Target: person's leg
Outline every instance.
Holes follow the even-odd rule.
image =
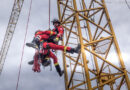
[[[33,65],[34,63],[34,59],[37,58],[35,57],[39,55],[39,53],[36,49],[35,54],[33,57],[33,60],[29,61],[28,63],[29,65]]]
[[[51,64],[50,57],[45,55],[41,60],[42,65],[46,67],[47,66],[49,66]]]
[[[38,61],[39,57],[36,53],[34,56],[34,60],[33,69],[34,72],[40,72],[41,70],[40,69],[40,65]]]
[[[60,45],[57,45],[53,43],[49,43],[45,42],[44,44],[43,42],[43,48],[50,49],[48,48],[56,50],[61,50],[65,52],[74,53],[78,53],[80,50],[80,44],[77,44],[79,45],[75,48],[68,47]]]
[[[46,40],[49,38],[49,35],[44,34],[42,35],[38,35],[39,38],[40,36],[39,41]]]
[[[53,59],[54,64],[57,72],[58,72],[59,76],[62,76],[64,72],[65,71],[61,70],[60,65],[59,65],[57,57],[50,51],[49,57]]]
[[[48,40],[49,38],[49,36],[45,34],[41,34],[43,35],[36,35],[31,43],[26,43],[26,44],[28,47],[39,48],[40,43],[44,41],[44,40]]]
[[[43,34],[46,34],[51,36],[52,35],[56,35],[56,32],[50,31],[44,31]]]

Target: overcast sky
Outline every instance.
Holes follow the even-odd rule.
[[[24,36],[26,27],[27,18],[30,0],[25,0],[24,3],[20,17],[15,31],[11,44],[5,63],[2,74],[0,77],[0,90],[15,90],[16,86],[18,71],[19,66],[20,62],[22,49]],[[27,47],[25,47],[25,52],[23,60],[22,67],[21,75],[19,85],[19,90],[41,90],[39,89],[46,90],[64,90],[64,77],[59,77],[56,71],[54,67],[52,71],[51,72],[49,67],[44,69],[43,68],[41,73],[35,73],[32,71],[32,67],[27,64],[28,61],[33,59],[32,58],[34,53],[34,50]],[[129,71],[130,73],[130,56],[129,58],[130,52],[130,25],[130,11],[126,5],[123,0],[116,0],[112,2],[114,0],[105,0],[107,1],[107,5],[110,16],[119,44],[124,60],[126,67]],[[27,39],[26,41],[28,42],[32,40],[34,32],[38,29],[42,29],[43,30],[48,29],[48,0],[33,0],[32,10],[31,13],[29,26],[28,31]],[[5,33],[9,19],[12,8],[14,1],[15,0],[1,0],[0,7],[0,13],[1,11],[0,18],[0,49],[2,44]],[[58,17],[57,12],[56,0],[50,0],[52,1],[51,5],[52,9],[51,15],[51,19],[56,18]],[[59,60],[62,68],[62,62],[60,61],[61,57]],[[130,5],[130,0],[128,0],[128,1]],[[53,28],[52,24],[50,28]],[[59,54],[58,54],[58,55],[62,56]]]

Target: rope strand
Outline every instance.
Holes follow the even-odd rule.
[[[50,6],[51,2],[50,0],[49,1],[49,31],[50,29],[50,16],[51,12],[50,14],[51,10],[50,11],[51,8],[51,4]]]
[[[31,0],[30,5],[28,17],[26,28],[26,30],[25,34],[23,47],[22,51],[21,60],[19,68],[18,78],[17,81],[16,90],[18,90],[19,81],[20,77],[22,64],[24,52],[25,44],[28,30],[28,26],[30,19],[30,15],[32,4],[32,0]]]

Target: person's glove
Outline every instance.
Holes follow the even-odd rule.
[[[53,40],[56,42],[60,41],[59,40],[59,38],[57,37]]]

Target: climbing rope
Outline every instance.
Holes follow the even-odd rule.
[[[51,8],[51,1],[49,0],[49,31],[50,29],[50,20]]]
[[[28,17],[26,28],[26,30],[25,34],[23,47],[22,51],[21,60],[19,67],[18,79],[17,80],[16,90],[18,90],[19,81],[20,77],[22,64],[24,52],[25,44],[28,30],[28,27],[30,19],[30,15],[32,4],[32,0],[31,0],[30,5]]]

